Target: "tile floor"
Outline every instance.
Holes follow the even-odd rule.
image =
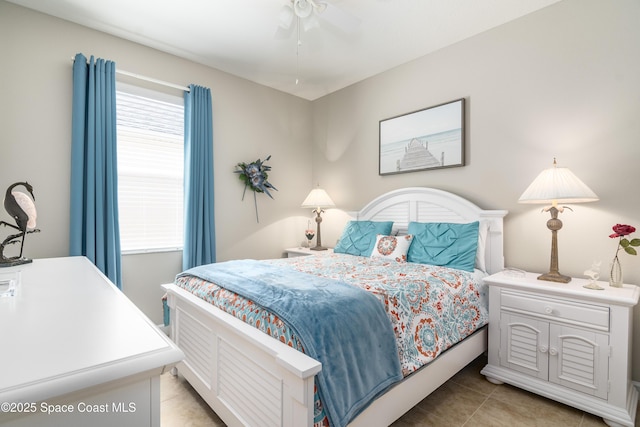
[[[485,380],[479,372],[486,363],[486,358],[481,356],[394,423],[391,427],[442,427],[503,427],[533,426],[542,427],[587,427],[606,426],[601,418],[508,385],[494,385]],[[226,426],[181,376],[175,377],[168,373],[161,376],[161,427],[215,427]],[[639,414],[636,418],[636,426],[640,427]]]

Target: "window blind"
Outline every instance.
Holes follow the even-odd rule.
[[[183,247],[184,105],[181,98],[139,89],[124,85],[118,85],[116,96],[118,151],[118,174],[119,212],[121,247],[123,252],[141,252],[179,249]]]

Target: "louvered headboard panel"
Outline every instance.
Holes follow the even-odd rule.
[[[504,269],[503,246],[503,218],[507,214],[507,210],[483,210],[473,203],[455,194],[441,190],[423,187],[410,187],[389,192],[375,199],[358,212],[352,212],[351,216],[359,220],[394,221],[393,234],[402,234],[407,232],[409,222],[443,222],[462,223],[479,221],[489,229],[485,248],[487,269],[489,273],[494,273]]]

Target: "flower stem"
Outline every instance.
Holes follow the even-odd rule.
[[[256,216],[256,222],[259,223],[258,212],[257,203],[256,194],[254,191],[254,201]]]
[[[619,237],[619,242],[617,246],[616,253],[615,251],[614,259],[617,258],[618,258],[618,254],[621,246],[621,243],[622,237]]]

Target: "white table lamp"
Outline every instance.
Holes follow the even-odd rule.
[[[558,263],[557,231],[562,228],[562,222],[558,217],[558,213],[563,211],[566,206],[558,206],[563,203],[579,203],[597,201],[599,197],[568,169],[563,167],[558,167],[554,158],[553,167],[542,171],[518,199],[519,203],[551,204],[543,210],[549,211],[551,216],[546,225],[552,232],[552,238],[550,268],[549,272],[538,277],[537,279],[563,283],[568,283],[572,278],[563,275],[559,272]]]
[[[325,190],[318,187],[311,191],[302,204],[301,208],[313,208],[313,210],[316,214],[315,220],[317,224],[316,241],[316,246],[309,249],[313,250],[326,250],[327,248],[322,246],[321,237],[321,224],[322,220],[321,213],[324,212],[324,208],[330,208],[336,206]]]

